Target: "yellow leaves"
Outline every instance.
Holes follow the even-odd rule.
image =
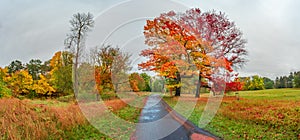
[[[62,52],[60,51],[58,52],[56,52],[52,58],[50,62],[50,66],[53,68],[57,67],[62,65]]]
[[[12,88],[13,93],[18,94],[28,94],[30,91],[32,87],[33,81],[32,76],[29,74],[27,70],[20,70],[22,71],[18,71],[12,74],[10,78],[9,76],[7,79],[8,86],[11,90]]]
[[[51,86],[50,85],[47,81],[47,79],[42,75],[40,75],[40,80],[35,81],[32,87],[32,91],[33,90],[38,94],[39,94],[46,95],[44,94],[50,95],[55,92],[55,89]]]

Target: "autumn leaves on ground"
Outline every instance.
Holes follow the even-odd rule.
[[[204,129],[205,129],[222,138],[229,139],[300,139],[300,89],[300,72],[294,72],[289,75],[278,78],[274,81],[269,78],[256,75],[249,77],[240,77],[236,69],[246,64],[248,52],[245,45],[247,41],[243,37],[242,31],[231,21],[227,17],[225,13],[212,11],[204,12],[197,8],[181,12],[170,11],[150,20],[145,21],[144,31],[145,43],[148,47],[138,54],[145,58],[145,62],[140,62],[137,66],[133,66],[132,54],[112,45],[105,45],[93,47],[89,50],[85,50],[85,42],[88,32],[92,30],[95,24],[91,13],[75,13],[70,21],[71,29],[65,40],[65,51],[57,51],[50,60],[43,62],[38,59],[32,59],[27,64],[17,60],[13,61],[7,66],[0,68],[0,119],[0,139],[6,139],[129,139],[134,129],[134,124],[129,127],[108,119],[115,119],[108,116],[105,120],[106,113],[113,112],[115,116],[132,124],[137,123],[143,104],[151,92],[160,93],[169,105],[174,106],[179,98],[183,98],[182,107],[187,107],[191,100],[197,100],[196,108],[184,108],[193,112],[190,116],[184,116],[197,125],[210,95],[216,98],[225,96],[217,113]],[[148,70],[153,72],[157,75],[147,74]],[[140,104],[135,107],[131,104]],[[133,67],[139,69],[134,71]]]

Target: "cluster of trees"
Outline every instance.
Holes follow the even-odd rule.
[[[150,92],[151,90],[151,84],[152,86],[151,80],[151,76],[150,76],[145,73],[141,73],[141,74],[135,72],[131,74],[130,73],[129,80],[132,91],[137,92],[141,91]]]
[[[31,59],[28,63],[24,64],[18,60],[13,61],[7,66],[3,68],[0,68],[0,92],[1,96],[7,96],[5,97],[13,96],[17,97],[21,95],[22,96],[27,96],[31,98],[33,97],[54,96],[66,95],[71,94],[73,90],[72,87],[72,55],[68,52],[57,52],[50,60],[43,62],[38,59]]]
[[[257,75],[249,77],[240,77],[239,80],[242,83],[243,87],[242,89],[245,90],[261,90],[265,89],[284,88],[300,88],[300,71],[296,72],[289,72],[291,73],[287,76],[284,76],[276,77],[275,81],[267,77],[261,77]]]
[[[241,89],[246,90],[260,90],[265,89],[265,87],[264,78],[261,77],[257,75],[253,75],[255,76],[247,77],[240,77],[239,80],[243,85],[243,88]]]
[[[289,76],[284,76],[276,77],[274,87],[277,88],[300,88],[300,71],[296,72],[290,72]]]

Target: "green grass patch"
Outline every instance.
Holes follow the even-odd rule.
[[[216,135],[225,139],[300,139],[300,90],[296,89],[270,89],[272,90],[248,91],[243,91],[239,92],[239,96],[242,97],[242,100],[229,100],[231,96],[236,96],[233,94],[227,94],[223,99],[223,101],[217,113],[209,124],[204,128]],[[192,122],[197,125],[199,125],[199,121],[206,104],[203,100],[198,102],[195,108],[190,116],[185,116]],[[176,98],[165,97],[164,100],[171,106],[176,106]],[[189,104],[188,100],[185,104]]]

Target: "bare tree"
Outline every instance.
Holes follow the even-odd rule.
[[[76,98],[78,94],[78,75],[79,57],[82,55],[83,49],[85,45],[85,40],[87,36],[87,32],[89,32],[94,25],[93,15],[90,13],[76,13],[78,14],[74,14],[71,20],[69,21],[71,26],[70,31],[71,31],[68,35],[67,33],[67,37],[65,40],[65,45],[68,50],[69,48],[71,52],[74,56],[73,75],[73,84],[75,96]]]

